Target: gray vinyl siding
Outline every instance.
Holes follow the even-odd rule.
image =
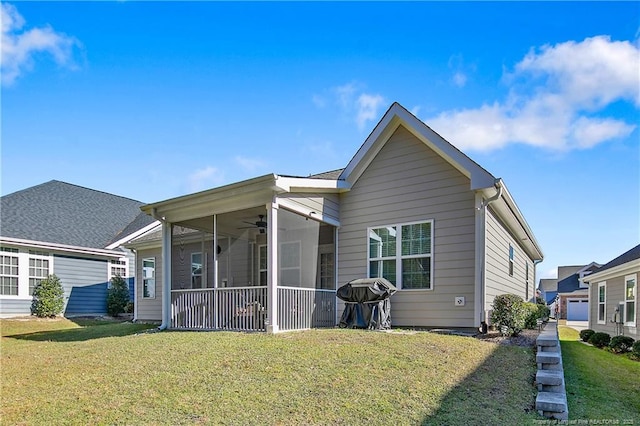
[[[420,221],[433,220],[432,238],[434,242],[432,290],[401,290],[391,298],[391,315],[394,326],[457,327],[475,327],[474,316],[475,234],[475,198],[468,179],[404,128],[399,127],[349,191],[340,196],[340,218],[341,226],[338,231],[338,286],[342,285],[353,279],[367,277],[367,229],[371,227]],[[465,296],[465,307],[454,307],[455,296]]]
[[[596,281],[590,283],[589,298],[589,328],[594,330],[608,333],[612,336],[616,336],[616,328],[615,324],[611,322],[613,315],[620,302],[624,302],[624,297],[625,277],[634,273],[625,273],[625,274],[604,280]],[[598,324],[598,284],[602,282],[606,282],[605,291],[605,324]],[[636,327],[624,326],[624,335],[630,336],[637,340],[640,336],[638,329],[640,309],[640,299],[636,295],[635,311]],[[636,273],[636,294],[638,294],[638,281],[640,278],[640,269]]]
[[[31,311],[30,311],[32,300],[30,299],[0,299],[0,318],[4,318],[20,316],[30,315]]]
[[[339,214],[340,210],[339,203],[339,198],[337,194],[286,194],[288,195],[278,197],[279,199],[286,200],[301,207],[305,210],[311,210],[329,217],[335,220],[339,220]]]
[[[527,281],[526,273],[526,263],[529,263],[528,294],[528,301],[535,299],[535,281],[534,264],[521,247],[496,217],[489,207],[486,211],[486,221],[485,286],[486,290],[485,309],[490,311],[495,296],[502,294],[515,294],[525,299],[527,295],[526,285]],[[513,276],[509,276],[509,244],[514,248],[514,265]]]
[[[136,277],[140,277],[135,281],[137,298],[136,303],[137,314],[136,319],[139,320],[162,321],[162,252],[161,247],[151,249],[141,249],[137,251],[136,262]],[[142,261],[146,258],[155,258],[155,298],[142,298],[143,290],[143,282]]]
[[[106,298],[108,274],[108,262],[104,259],[83,258],[59,255],[54,255],[54,272],[60,280],[64,289],[65,307],[65,315],[106,314]]]

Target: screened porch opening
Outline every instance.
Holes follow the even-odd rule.
[[[174,224],[171,241],[171,328],[252,331],[266,331],[269,324],[275,324],[279,330],[293,330],[317,327],[333,327],[336,321],[335,274],[335,227],[280,208],[277,217],[277,247],[275,296],[268,297],[270,272],[267,221],[268,212],[264,206],[202,218]],[[275,317],[269,319],[269,302],[275,298],[277,306]]]

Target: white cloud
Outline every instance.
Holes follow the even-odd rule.
[[[452,78],[454,85],[461,88],[465,86],[467,81],[467,76],[463,73],[460,71],[456,71],[458,72],[455,72]]]
[[[380,109],[387,102],[384,97],[379,94],[369,93],[365,91],[361,84],[356,82],[353,82],[332,88],[330,91],[333,96],[335,104],[339,107],[341,112],[356,124],[359,130],[364,130],[370,122],[379,118],[379,113]],[[314,97],[314,103],[320,108],[320,100],[325,98]]]
[[[264,167],[265,163],[262,160],[245,157],[239,156],[235,156],[235,162],[240,166],[247,172],[254,172],[259,169]]]
[[[51,55],[56,63],[60,66],[72,69],[76,67],[73,60],[73,49],[80,44],[75,38],[56,32],[49,26],[27,30],[20,32],[25,24],[24,18],[20,15],[15,6],[2,2],[1,9],[2,30],[1,43],[1,63],[2,85],[10,85],[25,72],[33,69],[33,55],[38,52],[45,52]]]
[[[204,167],[206,168],[196,170],[187,177],[187,188],[188,192],[195,192],[215,187],[221,185],[224,181],[224,174],[218,169],[211,166]]]
[[[372,95],[362,93],[358,98],[356,102],[357,109],[356,122],[359,129],[363,130],[368,122],[378,118],[378,111],[384,102],[384,98],[380,95]]]
[[[640,106],[640,50],[629,41],[615,42],[604,36],[598,36],[579,42],[571,41],[551,46],[544,46],[538,51],[532,50],[515,66],[513,71],[505,73],[503,80],[510,90],[509,94],[504,100],[469,109],[446,111],[425,121],[436,131],[462,149],[489,150],[499,148],[511,143],[520,143],[557,150],[580,149],[589,148],[606,141],[629,136],[636,126],[619,119],[604,116],[609,105],[618,101],[630,101],[636,106]]]

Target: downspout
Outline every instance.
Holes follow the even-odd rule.
[[[167,295],[164,284],[166,280],[166,278],[164,273],[166,261],[165,263],[165,255],[164,238],[165,228],[168,224],[164,217],[159,217],[155,208],[151,209],[151,216],[162,224],[162,239],[163,277],[162,305],[162,322],[158,329],[160,331],[167,330],[168,326],[167,316],[165,312],[166,309],[165,304],[165,299]],[[170,272],[170,265],[169,270]]]
[[[486,270],[486,210],[487,206],[501,197],[503,192],[502,179],[497,177],[494,181],[494,186],[496,189],[496,194],[489,198],[483,201],[477,209],[482,213],[482,234],[483,242],[482,240],[483,247],[481,252],[480,273],[480,302],[481,324],[480,332],[486,333],[488,328],[486,320],[487,320],[485,307],[486,295],[486,284],[485,282],[486,278],[485,274]]]

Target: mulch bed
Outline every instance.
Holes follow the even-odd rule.
[[[540,333],[538,330],[531,330],[525,329],[517,336],[513,337],[501,335],[498,331],[490,331],[486,334],[479,334],[475,336],[478,339],[504,345],[528,347],[535,347],[537,338]]]

